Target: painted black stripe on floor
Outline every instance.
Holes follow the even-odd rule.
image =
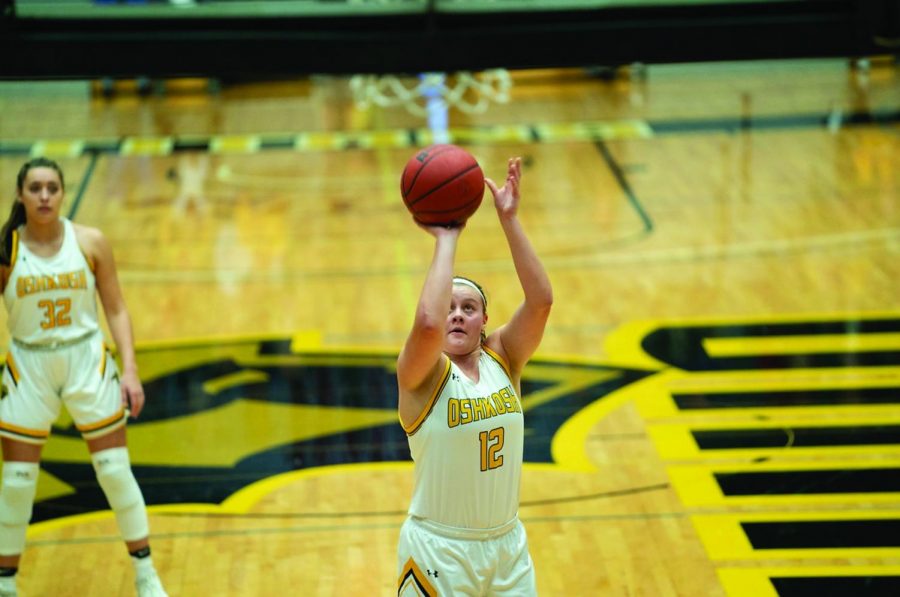
[[[93,153],[97,154],[114,153],[119,153],[124,139],[107,139],[105,140],[96,140],[86,141],[82,149],[83,154],[89,154]]]
[[[685,353],[680,356],[675,356],[673,360],[666,360],[647,350],[650,355],[683,369],[690,371],[718,371],[833,368],[895,366],[900,364],[900,351],[884,351],[877,349],[832,353],[794,354],[762,354],[740,357],[709,357],[705,355],[690,355]]]
[[[647,354],[663,362],[688,371],[755,370],[767,369],[884,366],[900,365],[900,350],[857,349],[849,343],[846,350],[828,353],[790,354],[779,353],[736,356],[711,356],[706,347],[706,340],[725,338],[747,338],[788,336],[845,335],[849,338],[868,333],[884,333],[900,331],[900,317],[868,320],[850,320],[817,322],[803,321],[767,324],[741,324],[706,326],[662,327],[651,332],[641,340],[641,346]]]
[[[742,522],[741,527],[754,549],[819,549],[842,548],[891,548],[900,547],[900,520],[886,519],[866,520],[781,521],[775,522]]]
[[[889,387],[885,388],[851,388],[816,390],[801,389],[797,390],[721,393],[679,393],[671,395],[679,410],[743,408],[760,407],[769,408],[832,405],[861,405],[894,404],[900,403],[900,387]]]
[[[753,429],[691,430],[692,436],[701,450],[762,448],[787,448],[884,445],[900,445],[900,425],[854,425],[850,426],[816,427],[794,427]]]
[[[790,470],[782,471],[722,473],[713,474],[724,496],[806,495],[852,493],[885,493],[900,492],[900,468],[873,468],[869,469]]]
[[[181,139],[176,139],[173,144],[172,149],[174,151],[207,151],[209,148],[209,138],[183,138]]]
[[[828,577],[771,577],[770,580],[779,597],[894,597],[900,594],[900,576],[830,576]]]
[[[0,146],[0,155],[12,155],[27,154],[31,151],[32,143],[5,143]]]

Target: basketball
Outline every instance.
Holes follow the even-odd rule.
[[[479,208],[484,192],[484,175],[478,163],[470,153],[455,145],[444,144],[431,146],[420,151],[410,158],[403,171],[401,179],[401,193],[405,204],[417,222],[427,225],[458,225],[463,223]]]

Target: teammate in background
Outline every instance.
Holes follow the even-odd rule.
[[[518,517],[524,429],[520,385],[522,369],[540,343],[553,300],[550,280],[517,219],[522,159],[510,159],[504,187],[484,179],[494,198],[494,203],[525,298],[509,322],[486,336],[487,300],[481,286],[466,278],[453,276],[456,247],[463,227],[421,226],[435,238],[435,250],[418,304],[413,327],[398,358],[399,413],[415,464],[415,484],[408,517],[401,529],[398,550],[398,595],[536,595],[535,575],[524,528]]]
[[[97,478],[114,514],[135,568],[137,594],[141,597],[162,597],[166,595],[150,557],[148,520],[143,496],[132,472],[126,444],[125,424],[129,414],[138,417],[145,399],[135,360],[131,322],[117,278],[111,246],[99,230],[75,224],[60,216],[64,193],[64,176],[59,166],[47,158],[34,158],[23,165],[17,177],[17,194],[9,217],[0,231],[0,277],[11,339],[2,379],[2,398],[0,402],[0,439],[3,455],[2,484],[0,488],[0,596],[16,595],[16,575],[33,507],[42,448],[64,403],[87,443]],[[98,320],[95,291],[99,293],[110,330],[123,362],[121,377],[106,348]]]

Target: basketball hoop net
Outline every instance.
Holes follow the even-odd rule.
[[[385,107],[403,106],[408,112],[418,116],[425,116],[429,114],[435,101],[442,101],[446,107],[454,107],[466,113],[484,113],[491,102],[505,103],[509,101],[509,90],[513,82],[507,69],[492,69],[476,74],[468,72],[459,72],[449,77],[443,73],[423,73],[417,80],[411,77],[402,78],[394,75],[355,75],[349,81],[354,100],[360,109],[367,109],[374,105]]]

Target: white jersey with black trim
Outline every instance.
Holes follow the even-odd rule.
[[[479,361],[479,379],[476,384],[448,359],[440,380],[422,414],[410,427],[404,426],[415,465],[415,483],[409,514],[451,527],[463,529],[488,529],[502,526],[517,517],[523,454],[524,420],[520,401],[510,377],[508,366],[499,355],[484,346]]]
[[[21,229],[14,232],[10,265],[10,273],[4,293],[4,300],[8,315],[8,327],[12,338],[30,344],[40,345],[73,340],[99,329],[95,292],[96,284],[94,274],[77,240],[73,224],[67,219],[61,218],[64,228],[62,245],[58,252],[50,257],[41,257],[31,252],[20,238]]]

